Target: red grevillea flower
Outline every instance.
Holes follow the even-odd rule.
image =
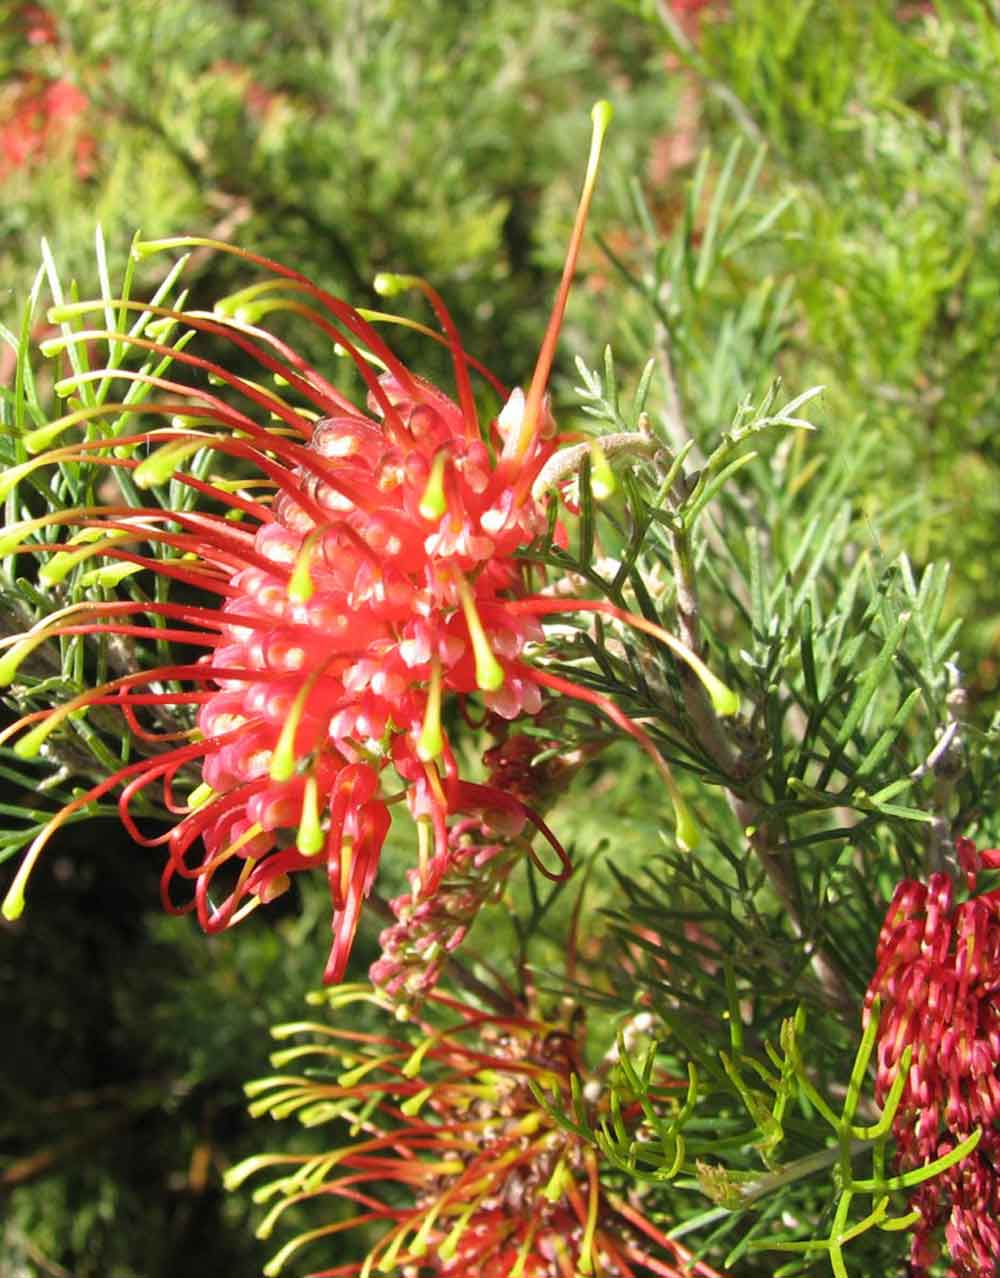
[[[25,34],[28,44],[33,46],[58,44],[58,33],[55,20],[51,13],[41,5],[28,4],[22,6],[18,14],[19,22]]]
[[[101,368],[67,379],[62,389],[118,378],[164,398],[99,404],[72,413],[26,437],[28,451],[43,449],[74,426],[138,412],[167,416],[168,428],[57,447],[7,472],[0,484],[5,494],[37,467],[61,462],[105,465],[130,492],[173,482],[204,499],[202,511],[123,504],[63,511],[18,523],[0,537],[0,552],[44,555],[39,577],[51,587],[71,573],[107,586],[144,570],[216,603],[125,601],[73,604],[1,646],[0,683],[9,683],[36,646],[57,635],[108,633],[204,648],[203,658],[126,674],[59,706],[27,715],[0,736],[29,758],[70,715],[98,705],[118,707],[135,736],[157,752],[120,770],[61,810],[31,845],[3,905],[7,917],[18,916],[31,867],[54,830],[75,812],[119,786],[121,818],[136,842],[167,848],[162,898],[170,911],[194,909],[206,931],[222,930],[286,889],[292,873],[323,867],[334,907],[334,939],[325,979],[336,982],[344,971],[363,900],[371,890],[393,803],[404,798],[421,831],[419,877],[431,884],[449,858],[449,819],[459,815],[523,824],[532,815],[516,794],[462,780],[441,720],[444,697],[481,693],[491,713],[509,719],[537,712],[547,691],[595,704],[650,751],[671,787],[670,775],[645,732],[598,694],[528,663],[526,647],[543,639],[542,617],[581,608],[602,611],[652,633],[695,667],[728,712],[733,698],[671,634],[602,602],[531,596],[521,552],[547,529],[546,511],[532,487],[557,445],[545,391],[610,110],[597,108],[590,164],[556,303],[528,391],[508,392],[465,353],[437,292],[413,277],[383,277],[382,291],[418,286],[434,307],[455,368],[457,402],[406,369],[361,314],[288,268],[231,248],[273,276],[241,292],[221,317],[122,302],[172,324],[226,338],[281,381],[307,408],[176,345],[145,337],[83,330],[49,345],[88,341],[120,342],[215,378],[220,394],[151,372]],[[353,359],[367,386],[367,409],[360,409],[257,321],[271,310],[292,311],[317,326]],[[130,813],[135,798],[155,784],[177,824],[155,839],[142,834]],[[183,464],[209,451],[238,462],[253,482],[206,480]],[[481,426],[470,382],[470,365],[481,370],[505,402],[495,421]],[[146,715],[185,706],[196,708],[196,728],[157,738]],[[64,543],[38,540],[38,533],[61,525],[79,530]],[[106,308],[103,301],[56,308],[55,319]],[[192,882],[194,900],[175,905],[175,888]],[[148,251],[207,242],[187,239],[144,246]],[[565,855],[540,821],[534,821],[564,862]]]
[[[22,72],[10,77],[0,94],[0,182],[17,171],[32,167],[60,149],[72,154],[76,176],[86,179],[93,171],[96,146],[93,134],[84,125],[89,102],[85,94],[67,78],[55,78]],[[14,17],[28,46],[56,46],[60,42],[55,20],[43,6],[30,4],[21,6]]]
[[[897,886],[879,936],[876,971],[866,997],[866,1021],[875,998],[882,1004],[877,1044],[876,1100],[884,1104],[906,1048],[912,1049],[912,1060],[893,1126],[901,1171],[920,1167],[949,1152],[978,1129],[983,1133],[973,1153],[915,1189],[912,1202],[921,1217],[913,1233],[910,1262],[913,1274],[926,1276],[939,1251],[932,1238],[942,1227],[951,1261],[950,1278],[993,1278],[1000,1254],[1000,1013],[996,998],[1000,983],[1000,891],[986,892],[955,905],[953,880],[945,873],[934,873],[926,883],[907,879]],[[1000,850],[977,851],[969,839],[957,839],[956,848],[970,892],[975,892],[978,868],[1000,866]]]
[[[273,1278],[298,1249],[361,1224],[385,1227],[365,1260],[316,1270],[311,1278],[345,1278],[377,1272],[488,1278],[574,1278],[578,1275],[678,1278],[685,1274],[717,1278],[716,1272],[660,1232],[639,1210],[605,1189],[597,1150],[551,1116],[559,1109],[573,1113],[573,1079],[595,1125],[608,1105],[600,1079],[589,1081],[582,1057],[584,1024],[580,1015],[550,1022],[516,1002],[509,1014],[486,1013],[436,994],[428,1006],[449,1016],[450,1024],[423,1023],[418,1043],[363,1034],[320,1023],[302,1022],[275,1028],[277,1038],[308,1035],[311,1041],[277,1052],[271,1060],[278,1071],[294,1064],[302,1073],[280,1073],[247,1086],[253,1115],[296,1116],[309,1127],[338,1118],[356,1122],[364,1134],[355,1144],[315,1154],[252,1156],[226,1174],[229,1189],[264,1169],[282,1169],[280,1177],[255,1192],[256,1201],[278,1200],[257,1232],[266,1238],[289,1206],[328,1204],[332,1198],[356,1205],[358,1214],[315,1227],[286,1244],[263,1270]],[[660,1089],[665,1102],[687,1083],[664,1080]],[[403,1192],[387,1201],[379,1187],[391,1184]],[[551,1099],[552,1109],[541,1106],[532,1084]]]
[[[0,94],[0,109],[6,117],[0,128],[0,183],[15,172],[39,163],[59,147],[66,147],[72,155],[75,175],[86,179],[93,171],[96,146],[93,135],[82,126],[82,119],[89,107],[87,96],[68,79],[42,80],[35,77],[25,77]]]

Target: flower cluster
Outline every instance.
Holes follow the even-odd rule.
[[[9,683],[39,645],[69,635],[109,634],[205,651],[199,658],[121,674],[57,707],[31,712],[1,734],[22,757],[34,757],[69,717],[98,706],[114,706],[149,752],[66,805],[30,846],[3,906],[7,918],[19,915],[30,870],[52,833],[76,812],[118,787],[120,817],[137,844],[167,848],[161,895],[169,911],[195,910],[205,931],[220,931],[285,891],[293,874],[322,867],[333,903],[333,943],[324,978],[336,983],[344,972],[363,901],[370,894],[394,804],[404,800],[420,831],[414,899],[427,897],[452,865],[465,832],[449,826],[464,817],[513,835],[530,819],[566,862],[556,840],[510,787],[474,785],[461,777],[446,730],[445,701],[477,695],[501,721],[535,716],[550,691],[595,705],[647,749],[674,795],[673,778],[647,734],[600,693],[562,678],[531,659],[547,616],[588,608],[650,633],[693,667],[725,714],[738,708],[733,695],[671,634],[602,600],[556,599],[532,593],[525,551],[549,529],[539,478],[559,443],[545,391],[609,114],[597,108],[590,162],[559,292],[528,390],[509,392],[464,350],[440,296],[417,277],[381,276],[380,291],[420,288],[435,311],[455,370],[455,400],[403,366],[366,317],[289,268],[231,247],[191,238],[137,246],[137,253],[211,243],[271,272],[209,314],[117,300],[157,320],[153,331],[65,330],[49,351],[99,340],[145,356],[146,367],[79,369],[58,387],[66,395],[120,379],[131,391],[115,404],[100,398],[25,436],[31,459],[9,470],[0,483],[5,496],[40,468],[57,464],[106,468],[126,497],[154,489],[162,500],[74,508],[14,523],[0,537],[0,553],[40,556],[39,581],[52,590],[72,580],[75,601],[1,644],[0,685]],[[258,320],[272,311],[291,312],[317,327],[352,359],[368,390],[361,409]],[[226,340],[288,390],[283,394],[190,352],[187,339],[201,333]],[[166,417],[168,426],[52,447],[62,434],[112,416],[125,423],[136,413]],[[139,828],[132,811],[153,785],[176,823],[154,838]],[[481,424],[470,377],[481,371],[503,404],[495,419]],[[104,591],[135,575],[158,589],[109,602]],[[54,308],[55,323],[107,308],[102,300]],[[220,392],[165,374],[169,364],[208,377]],[[214,455],[248,476],[234,481],[207,472]],[[178,583],[183,601],[171,602],[163,584]],[[169,493],[186,491],[202,503],[170,501]],[[176,888],[193,886],[193,899],[176,902]],[[170,346],[165,337],[179,324],[184,336]],[[60,527],[76,531],[63,542],[51,540]]]
[[[277,1038],[306,1035],[312,1040],[273,1054],[275,1069],[301,1063],[301,1074],[279,1074],[248,1085],[252,1114],[295,1115],[308,1127],[343,1117],[363,1130],[364,1138],[352,1146],[308,1155],[258,1155],[232,1168],[225,1180],[231,1189],[261,1170],[282,1168],[282,1175],[255,1192],[257,1201],[277,1200],[257,1232],[267,1238],[288,1207],[341,1200],[356,1205],[359,1214],[309,1230],[284,1246],[264,1269],[273,1278],[298,1249],[360,1224],[385,1226],[366,1259],[316,1271],[312,1278],[339,1278],[375,1272],[421,1273],[460,1278],[475,1271],[487,1278],[568,1278],[589,1274],[678,1278],[682,1272],[707,1278],[719,1276],[658,1230],[635,1205],[618,1198],[602,1184],[596,1150],[552,1115],[572,1112],[572,1094],[584,1095],[595,1119],[601,1114],[602,1085],[579,1087],[585,1075],[583,1018],[570,1012],[557,1021],[544,1020],[519,1001],[504,1012],[486,1013],[436,994],[431,1005],[451,1019],[445,1027],[423,1022],[420,1042],[370,1036],[322,1023],[300,1022],[275,1028]],[[393,1183],[405,1193],[405,1205],[378,1197],[378,1184]],[[543,1107],[538,1098],[544,1092],[552,1103]]]
[[[946,873],[934,873],[926,883],[906,879],[897,886],[877,943],[877,968],[866,999],[866,1018],[876,998],[880,1000],[876,1099],[884,1103],[908,1046],[913,1057],[893,1126],[901,1171],[918,1168],[949,1152],[978,1129],[983,1133],[973,1153],[916,1189],[912,1203],[920,1215],[911,1246],[911,1268],[916,1275],[926,1275],[939,1252],[933,1238],[942,1225],[951,1263],[950,1278],[993,1278],[1000,1253],[1000,1129],[1000,1014],[995,997],[1000,984],[1000,890],[983,893],[956,904],[954,883]],[[956,847],[970,893],[975,891],[979,868],[1000,866],[1000,851],[977,851],[969,839],[958,839]]]
[[[99,556],[98,578],[148,570],[220,600],[218,607],[130,602],[71,606],[13,645],[5,658],[5,679],[48,636],[83,632],[156,637],[208,649],[201,661],[125,675],[39,718],[16,747],[25,756],[36,751],[67,714],[84,705],[114,704],[139,738],[153,736],[140,719],[141,707],[194,705],[198,717],[185,743],[123,769],[88,796],[123,784],[119,812],[136,843],[168,847],[162,894],[169,910],[176,881],[194,880],[194,907],[205,930],[216,931],[287,888],[290,874],[324,865],[335,910],[334,941],[326,977],[336,981],[343,972],[362,901],[371,887],[394,801],[381,782],[389,769],[402,779],[409,808],[423,830],[421,873],[448,854],[447,819],[455,812],[493,808],[519,817],[523,804],[460,780],[441,717],[444,695],[482,693],[491,712],[509,718],[539,710],[543,678],[521,659],[526,645],[543,634],[534,617],[511,607],[527,594],[523,567],[514,555],[545,528],[544,510],[530,495],[531,481],[553,447],[543,412],[528,430],[522,395],[512,395],[490,431],[489,446],[480,435],[466,373],[462,408],[401,366],[361,317],[339,303],[335,307],[375,350],[388,370],[376,378],[357,355],[369,384],[369,412],[359,411],[314,374],[283,363],[280,373],[325,412],[317,422],[281,406],[283,431],[264,426],[213,396],[210,408],[188,402],[183,427],[55,451],[126,471],[139,489],[174,479],[199,491],[224,510],[191,513],[125,505],[65,512],[44,522],[77,526],[77,535],[61,545],[27,540],[37,520],[7,530],[11,550],[47,555],[40,575],[51,585]],[[202,481],[178,466],[205,448],[250,463],[264,479],[259,491]],[[177,823],[153,839],[140,831],[130,811],[138,795],[157,782]],[[195,765],[201,782],[182,799],[174,788]],[[272,366],[264,348],[232,331],[235,340]],[[191,684],[183,693],[150,690],[167,679]],[[159,447],[145,461],[121,454],[150,443]],[[220,439],[206,428],[211,421],[234,431]],[[167,626],[136,625],[136,612]]]

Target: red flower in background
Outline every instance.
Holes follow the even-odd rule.
[[[29,4],[23,6],[19,15],[21,25],[24,30],[28,44],[34,46],[53,45],[58,43],[58,32],[53,15],[41,5]]]
[[[912,1237],[911,1265],[915,1275],[924,1276],[939,1253],[932,1236],[943,1226],[951,1261],[950,1278],[988,1278],[995,1274],[1000,1253],[1000,1010],[1000,889],[955,904],[952,878],[937,872],[925,883],[907,879],[898,885],[886,915],[877,947],[877,968],[866,997],[866,1019],[876,997],[882,1002],[878,1034],[876,1100],[884,1104],[905,1048],[912,1047],[912,1060],[893,1127],[901,1171],[918,1168],[949,1152],[979,1128],[983,1134],[972,1154],[915,1189],[912,1202],[921,1217]],[[956,847],[970,893],[975,891],[978,869],[1000,867],[1000,850],[977,851],[969,839],[958,839]]]
[[[0,182],[6,179],[13,173],[41,163],[60,150],[67,150],[72,158],[74,172],[79,179],[87,178],[94,170],[96,145],[93,135],[83,127],[88,105],[87,96],[66,78],[47,82],[35,77],[25,77],[0,94],[0,109],[6,117],[6,122],[0,126]]]
[[[90,176],[94,169],[96,152],[95,136],[86,128],[86,115],[90,105],[86,96],[68,77],[50,77],[26,72],[14,75],[0,93],[0,183],[14,173],[38,165],[58,154],[71,156],[75,174],[80,180]],[[58,34],[54,18],[42,6],[26,5],[18,14],[28,47],[58,45]]]

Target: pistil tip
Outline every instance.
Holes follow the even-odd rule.
[[[617,483],[613,470],[605,453],[597,441],[593,441],[590,448],[591,466],[591,490],[594,498],[598,501],[608,500],[616,491]]]
[[[602,132],[606,130],[612,120],[614,112],[611,103],[603,99],[596,102],[592,108],[591,113],[591,118],[595,128]]]
[[[700,831],[691,811],[687,804],[679,793],[673,793],[672,800],[675,822],[675,835],[678,846],[683,851],[689,851],[697,843]]]
[[[5,896],[0,912],[7,921],[14,922],[22,915],[25,905],[24,893],[21,885],[17,882]]]
[[[399,273],[383,272],[376,275],[373,281],[374,290],[377,294],[384,297],[391,297],[403,292],[415,286],[417,282],[414,276]]]
[[[708,677],[703,677],[703,685],[708,693],[715,713],[720,717],[730,717],[738,713],[740,706],[740,695],[708,671]]]

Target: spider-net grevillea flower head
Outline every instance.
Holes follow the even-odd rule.
[[[535,714],[549,693],[579,697],[599,707],[646,748],[673,784],[649,737],[602,696],[529,663],[525,649],[543,638],[542,618],[579,608],[603,611],[651,632],[694,666],[717,697],[727,692],[669,633],[602,602],[532,596],[521,552],[547,529],[546,510],[532,487],[558,445],[545,391],[610,112],[598,107],[588,173],[557,298],[528,390],[509,392],[464,351],[441,299],[427,283],[412,277],[383,277],[381,291],[420,287],[436,312],[454,365],[456,400],[404,367],[365,316],[289,268],[226,245],[212,244],[268,271],[268,277],[229,300],[221,316],[116,300],[160,321],[154,336],[70,329],[53,349],[100,341],[149,355],[145,368],[79,368],[60,389],[120,381],[144,394],[80,408],[25,437],[33,457],[0,479],[5,496],[41,466],[104,466],[137,501],[59,511],[10,525],[0,539],[0,553],[41,556],[40,578],[53,588],[68,577],[109,586],[131,572],[181,584],[186,602],[160,602],[162,595],[70,604],[1,646],[0,683],[10,683],[37,647],[56,636],[103,633],[203,649],[203,658],[125,673],[54,708],[30,713],[0,735],[31,758],[70,716],[97,706],[116,706],[150,754],[113,774],[60,811],[31,844],[3,904],[7,918],[20,914],[29,871],[54,830],[85,806],[120,787],[120,815],[136,842],[167,848],[162,898],[170,911],[195,910],[205,930],[220,931],[285,890],[292,874],[322,867],[335,909],[327,981],[341,979],[364,900],[371,890],[393,803],[404,798],[420,829],[419,875],[430,883],[448,856],[449,820],[461,815],[522,824],[532,816],[516,795],[462,780],[441,717],[445,697],[481,694],[489,711],[506,719]],[[314,324],[353,360],[367,387],[366,405],[358,407],[258,321],[279,309]],[[283,395],[190,352],[185,343],[200,332],[226,341],[289,389]],[[167,418],[167,426],[54,446],[63,433],[141,412]],[[152,838],[132,819],[135,800],[156,784],[176,824]],[[479,423],[469,369],[479,369],[498,393],[502,406],[493,422]],[[141,494],[170,482],[203,503],[141,504]],[[199,461],[226,458],[251,479],[215,479]],[[193,706],[193,727],[162,734],[163,716]],[[55,308],[57,322],[109,307],[103,300]],[[139,246],[142,252],[207,243],[188,238]],[[189,379],[173,380],[156,365],[170,359]],[[159,339],[178,324],[186,335],[171,346]],[[564,864],[565,854],[539,820],[534,821]],[[176,901],[182,884],[193,885],[193,900]],[[193,375],[209,378],[219,391],[190,383]],[[62,542],[50,540],[58,527],[76,530]]]
[[[911,1202],[920,1215],[913,1229],[910,1258],[911,1273],[924,1278],[939,1255],[942,1228],[950,1264],[948,1278],[994,1278],[1000,1258],[1000,1011],[1000,890],[975,894],[980,869],[1000,867],[1000,850],[977,851],[971,840],[959,838],[955,846],[970,896],[956,905],[953,877],[936,872],[925,882],[905,879],[895,889],[878,941],[877,968],[866,997],[866,1022],[877,998],[881,1008],[877,1042],[876,1100],[884,1104],[908,1047],[912,1058],[893,1125],[900,1171],[916,1169],[948,1154],[978,1130],[982,1133],[972,1153],[916,1187]]]
[[[586,1063],[586,1022],[579,1009],[564,1007],[558,1018],[544,1016],[531,1000],[498,996],[496,1010],[485,1011],[437,992],[424,1005],[428,1019],[413,1022],[409,1038],[361,1034],[320,1020],[275,1027],[275,1036],[300,1040],[271,1058],[277,1074],[248,1085],[253,1115],[295,1116],[311,1127],[339,1118],[357,1122],[364,1135],[357,1143],[315,1154],[259,1154],[232,1168],[225,1180],[231,1189],[264,1170],[278,1175],[256,1191],[255,1200],[275,1203],[257,1231],[268,1238],[289,1207],[327,1208],[331,1219],[290,1240],[263,1270],[273,1278],[302,1247],[334,1258],[337,1234],[362,1224],[377,1238],[365,1259],[314,1269],[310,1278],[334,1278],[381,1273],[493,1278],[575,1278],[582,1275],[677,1278],[683,1274],[719,1278],[715,1271],[662,1234],[643,1214],[640,1203],[622,1201],[603,1181],[600,1155],[591,1143],[556,1119],[582,1105],[592,1128],[608,1113],[608,1094],[599,1069]],[[655,1079],[650,1102],[670,1108],[688,1080]],[[329,1001],[341,1007],[349,996],[346,987]],[[639,1116],[622,1108],[621,1123]],[[353,1204],[357,1214],[345,1217],[344,1204]]]

